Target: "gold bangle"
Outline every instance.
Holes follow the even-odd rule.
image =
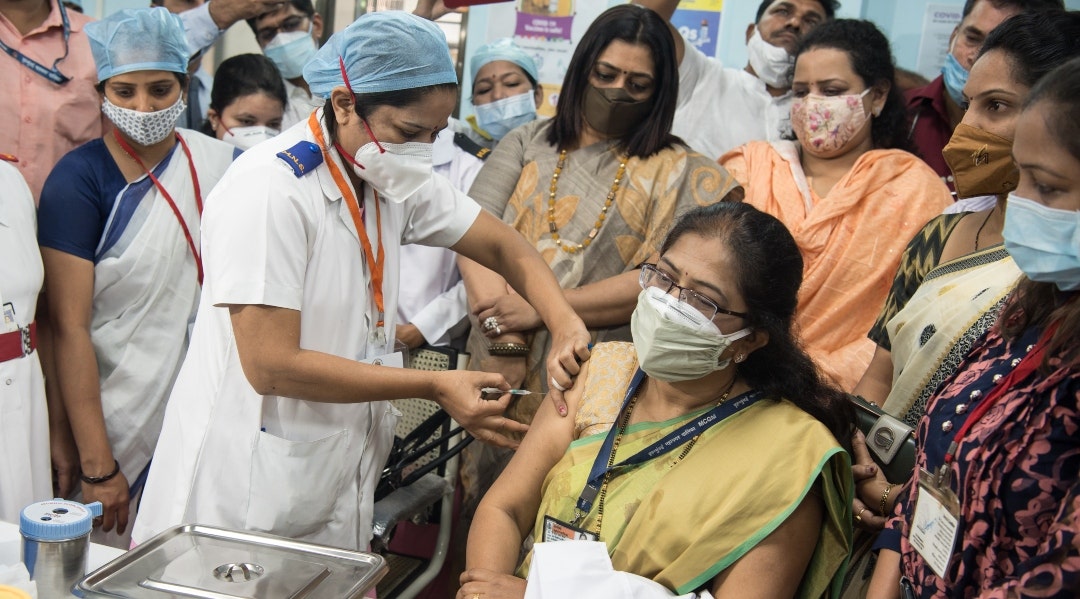
[[[880,511],[883,516],[887,516],[887,502],[890,495],[892,488],[895,486],[887,483],[886,488],[882,495],[880,507]]]
[[[489,354],[496,356],[527,356],[530,352],[530,346],[519,343],[493,343],[488,347]]]

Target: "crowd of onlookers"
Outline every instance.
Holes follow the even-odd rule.
[[[671,24],[679,0],[638,0],[603,11],[575,46],[552,118],[537,116],[544,95],[535,58],[508,38],[489,42],[469,54],[470,89],[459,90],[442,34],[429,22],[446,12],[441,2],[421,0],[415,14],[373,13],[324,41],[324,23],[311,0],[163,1],[93,21],[69,1],[0,0],[0,112],[0,247],[5,258],[0,402],[0,519],[14,521],[24,505],[56,495],[103,503],[95,540],[125,547],[188,517],[364,550],[370,537],[372,480],[388,450],[395,416],[377,400],[416,396],[433,398],[480,440],[463,453],[457,547],[460,599],[524,596],[525,578],[581,596],[622,596],[979,597],[1080,596],[1080,15],[1057,0],[966,0],[939,76],[928,82],[898,69],[887,37],[870,21],[836,18],[836,0],[763,0],[746,32],[747,65],[727,67],[683,39]],[[403,379],[371,379],[305,349],[364,363],[423,345],[468,352],[470,377],[419,387]],[[256,510],[275,485],[243,486],[239,517],[213,502],[217,475],[203,460],[248,426],[251,479],[279,468],[296,486]],[[877,406],[897,446],[910,434],[917,441],[914,469],[888,479],[879,437],[855,431],[854,401]],[[244,19],[263,53],[232,56],[207,75],[202,55],[227,28]],[[607,550],[565,561],[545,541],[603,540]],[[534,392],[463,408],[474,385]],[[330,452],[341,450],[343,480],[319,479]],[[176,495],[180,512],[162,517],[161,497]],[[471,104],[468,119],[445,118],[454,104]],[[323,430],[348,419],[342,439]],[[355,507],[333,500],[352,492]]]

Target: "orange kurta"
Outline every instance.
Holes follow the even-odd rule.
[[[806,348],[823,371],[845,390],[851,390],[862,376],[876,348],[866,336],[882,306],[904,250],[911,238],[932,218],[953,202],[951,195],[939,177],[920,158],[901,150],[873,150],[863,154],[824,199],[817,197],[807,183],[800,164],[798,147],[791,142],[751,142],[721,157],[720,162],[746,189],[746,202],[780,219],[791,231],[803,255],[805,263],[796,321]]]

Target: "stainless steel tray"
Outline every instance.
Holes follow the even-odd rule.
[[[265,534],[230,530],[200,525],[181,525],[160,534],[93,572],[76,585],[75,594],[91,598],[160,599],[165,597],[219,599],[352,599],[362,597],[389,570],[382,556],[318,545]]]

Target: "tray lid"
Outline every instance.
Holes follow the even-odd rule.
[[[82,596],[139,599],[160,599],[164,597],[183,597],[215,599],[294,598],[317,599],[350,599],[362,597],[387,571],[386,562],[381,556],[308,543],[265,534],[231,530],[199,525],[181,525],[160,534],[88,575],[75,588]]]

